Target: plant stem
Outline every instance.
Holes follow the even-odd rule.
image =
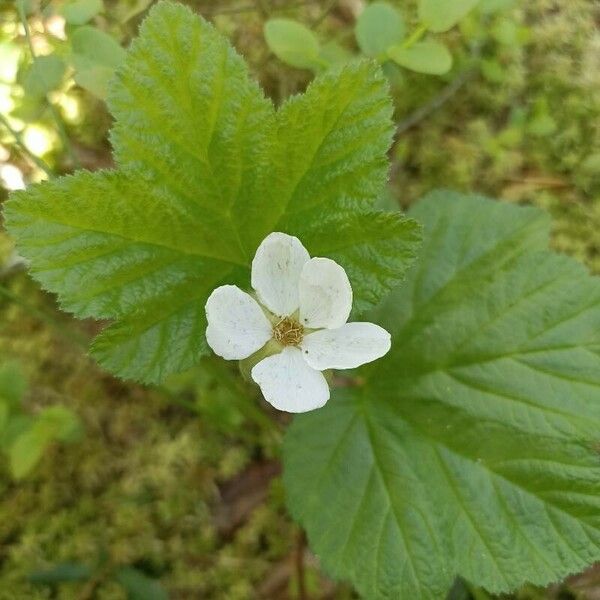
[[[314,28],[318,27],[326,18],[332,10],[336,4],[338,0],[329,0],[326,4],[318,17],[313,21],[312,26]]]
[[[415,43],[419,41],[427,31],[427,25],[420,24],[415,30],[401,45],[404,49],[412,47]]]
[[[17,8],[20,20],[24,28],[27,42],[30,52],[33,58],[35,58],[35,53],[29,28],[26,14],[25,9],[24,0],[17,0]]]
[[[69,138],[66,132],[62,118],[57,108],[51,101],[47,93],[45,99],[57,129],[60,138],[75,168],[81,168],[81,164],[75,154]],[[36,60],[36,55],[31,36],[29,25],[25,11],[23,0],[18,0],[17,5],[20,19],[25,31],[25,35],[32,59]]]
[[[6,117],[0,113],[0,122],[10,133],[13,137],[17,145],[21,150],[23,154],[27,157],[50,178],[53,178],[55,175],[51,169],[42,159],[31,152],[25,144],[20,133],[13,129]]]

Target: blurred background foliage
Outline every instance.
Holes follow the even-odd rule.
[[[0,600],[56,598],[149,599],[353,598],[351,590],[326,580],[296,526],[286,516],[277,455],[286,418],[239,393],[240,379],[222,362],[209,360],[155,390],[123,383],[100,371],[86,355],[87,343],[98,328],[93,322],[74,322],[29,279],[6,234],[0,232]],[[395,99],[398,136],[392,154],[390,193],[385,205],[406,207],[432,188],[445,187],[482,192],[506,201],[539,205],[554,215],[554,247],[584,261],[594,273],[600,273],[600,5],[593,0],[483,0],[452,29],[434,35],[451,56],[452,64],[437,76],[402,67],[380,54]],[[152,0],[0,0],[0,203],[13,189],[82,167],[92,170],[111,166],[108,136],[111,120],[104,102],[108,81]],[[275,103],[304,88],[316,72],[370,50],[354,29],[366,3],[361,0],[284,1],[280,0],[207,0],[187,2],[231,39]],[[600,599],[600,571],[594,569],[545,590],[523,588],[511,599]],[[420,29],[415,1],[391,0],[389,5],[401,15],[404,41]],[[458,580],[449,599],[489,599],[485,592]],[[289,59],[287,40],[296,36],[317,62]],[[278,32],[265,39],[265,24],[283,19],[299,24],[295,32]]]

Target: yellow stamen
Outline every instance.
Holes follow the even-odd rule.
[[[303,338],[304,333],[304,329],[302,325],[290,317],[285,317],[276,324],[273,329],[273,338],[278,342],[285,346],[295,346],[299,345]]]

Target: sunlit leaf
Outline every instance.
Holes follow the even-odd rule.
[[[36,57],[25,75],[23,85],[26,93],[38,97],[42,97],[59,86],[63,79],[66,69],[66,64],[59,56],[53,54],[49,55]]]
[[[347,269],[354,289],[357,312],[372,306],[401,279],[413,259],[420,238],[419,225],[397,213],[383,213],[373,208],[385,188],[389,163],[387,156],[393,134],[391,101],[382,72],[371,62],[352,64],[317,78],[304,95],[294,96],[277,111],[248,76],[247,67],[224,37],[182,5],[161,2],[151,10],[110,88],[109,106],[116,120],[111,136],[118,171],[81,172],[15,193],[5,207],[6,222],[22,254],[32,262],[32,273],[45,288],[57,294],[62,307],[79,316],[111,320],[109,325],[94,342],[93,353],[106,368],[123,377],[154,383],[192,366],[206,352],[204,303],[213,289],[224,282],[249,286],[249,267],[257,246],[270,231],[283,231],[300,237],[312,255],[331,256]]]
[[[375,57],[384,56],[389,47],[399,44],[405,36],[406,29],[403,17],[396,8],[386,2],[374,2],[366,7],[359,16],[355,28],[356,39],[360,48],[365,55]]]
[[[289,19],[279,18],[273,18],[266,22],[264,28],[265,39],[272,52],[282,61],[292,66],[299,68],[311,69],[321,67],[320,48],[318,40],[312,31],[300,23]]]
[[[62,5],[60,12],[63,16],[68,24],[73,25],[82,25],[88,22],[99,13],[103,11],[104,6],[102,0],[72,0]]]
[[[72,60],[75,71],[75,82],[95,95],[101,98],[106,98],[108,90],[108,85],[116,70],[124,61],[126,52],[113,37],[99,29],[89,26],[84,26],[76,29],[71,38],[72,48]]]
[[[427,40],[418,42],[409,47],[404,47],[401,45],[391,47],[388,51],[389,58],[401,66],[414,71],[427,74],[440,75],[447,73],[452,68],[452,57],[446,46],[442,43],[436,40]]]

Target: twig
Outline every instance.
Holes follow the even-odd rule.
[[[27,42],[30,52],[33,58],[35,58],[35,53],[29,28],[27,20],[27,16],[25,11],[25,7],[24,0],[17,0],[17,8],[19,17],[22,24],[24,28]]]
[[[397,125],[396,132],[398,136],[415,126],[434,112],[440,108],[447,102],[468,82],[474,77],[477,71],[476,67],[472,67],[465,70],[446,86],[442,89],[440,93],[422,106],[417,109]]]
[[[13,137],[17,145],[21,150],[23,154],[29,158],[36,166],[46,173],[49,178],[53,178],[55,176],[52,170],[44,161],[29,150],[25,144],[20,133],[13,129],[6,117],[0,113],[0,122],[10,133]]]

